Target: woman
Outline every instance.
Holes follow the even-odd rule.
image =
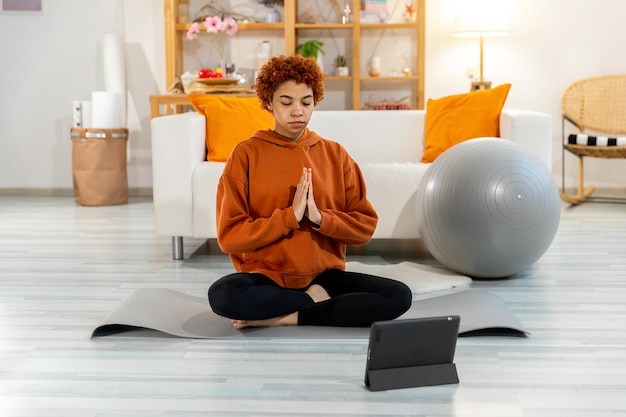
[[[323,74],[314,60],[293,55],[272,58],[260,71],[255,86],[262,107],[272,113],[275,120],[274,130],[258,131],[248,140],[237,145],[226,164],[218,186],[217,199],[218,243],[222,251],[228,253],[237,272],[217,280],[209,289],[209,302],[214,312],[231,319],[235,328],[287,325],[370,326],[373,321],[395,319],[410,307],[412,296],[410,289],[403,283],[390,279],[345,271],[345,245],[362,245],[369,242],[377,224],[377,214],[367,199],[364,181],[359,168],[340,144],[322,138],[307,127],[315,106],[324,98]]]

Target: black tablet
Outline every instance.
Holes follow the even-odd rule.
[[[365,384],[371,391],[421,386],[446,384],[459,382],[456,367],[453,362],[455,353],[460,321],[460,316],[447,316],[381,321],[371,324],[365,376]]]

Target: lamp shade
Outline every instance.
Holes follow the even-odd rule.
[[[459,37],[483,37],[506,36],[509,32],[509,16],[510,2],[506,0],[463,0],[458,2],[456,10],[454,36]]]

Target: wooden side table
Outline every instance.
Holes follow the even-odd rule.
[[[151,118],[167,115],[175,114],[183,112],[183,106],[191,106],[191,102],[186,94],[162,94],[158,95],[150,95],[150,102]]]
[[[184,106],[192,106],[187,94],[159,94],[159,95],[150,95],[150,104],[151,118],[181,113],[186,110]],[[249,92],[225,93],[211,93],[211,95],[237,97],[248,97],[257,95],[253,90]]]

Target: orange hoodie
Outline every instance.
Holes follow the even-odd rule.
[[[345,269],[345,245],[363,245],[369,242],[377,224],[377,214],[366,196],[366,188],[360,169],[340,144],[323,138],[307,128],[296,143],[270,130],[258,131],[248,140],[237,145],[227,162],[219,182],[217,194],[217,219],[218,243],[222,251],[230,254],[231,261],[238,272],[257,272],[266,275],[285,288],[306,288],[319,273],[329,269]],[[304,166],[312,168],[313,188],[316,204],[322,215],[321,227],[314,228],[306,217],[297,223],[291,204]]]

